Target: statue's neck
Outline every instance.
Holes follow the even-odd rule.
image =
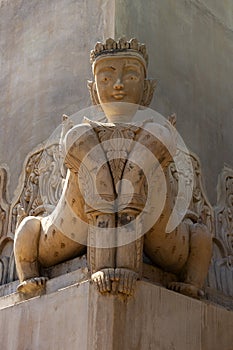
[[[106,117],[107,117],[108,122],[113,123],[128,123],[132,121],[133,116],[131,114],[130,116],[126,115],[110,115],[112,116],[107,115]]]

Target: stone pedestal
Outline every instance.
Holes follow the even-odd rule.
[[[44,349],[69,350],[79,349],[98,350],[129,350],[133,349],[142,350],[152,349],[157,350],[231,350],[233,342],[232,326],[233,322],[233,313],[216,305],[183,296],[156,285],[143,281],[137,282],[137,288],[134,297],[124,299],[118,296],[99,294],[88,281],[86,268],[83,268],[49,280],[46,295],[25,300],[20,299],[19,295],[15,293],[0,298],[0,313],[1,349],[8,350]],[[13,291],[18,282],[13,282],[11,286]]]

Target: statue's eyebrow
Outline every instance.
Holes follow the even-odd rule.
[[[135,64],[131,63],[129,64],[125,64],[124,67],[126,69],[137,69],[135,70],[140,71],[140,66],[139,66]]]
[[[115,72],[116,68],[112,66],[108,66],[106,67],[100,68],[99,72],[110,71],[114,70]]]

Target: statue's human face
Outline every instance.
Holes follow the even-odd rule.
[[[121,102],[139,105],[142,99],[145,75],[143,65],[137,58],[131,57],[119,57],[106,58],[102,58],[96,65],[95,70],[95,79],[97,92],[100,103],[106,114],[109,119],[114,115],[125,113],[125,111],[122,104],[114,104],[114,102]],[[114,106],[111,111],[110,105]],[[122,113],[120,110],[121,107]]]

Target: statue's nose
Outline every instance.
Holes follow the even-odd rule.
[[[124,84],[122,82],[120,78],[118,78],[113,87],[114,87],[114,89],[118,90],[122,90],[124,88]]]

